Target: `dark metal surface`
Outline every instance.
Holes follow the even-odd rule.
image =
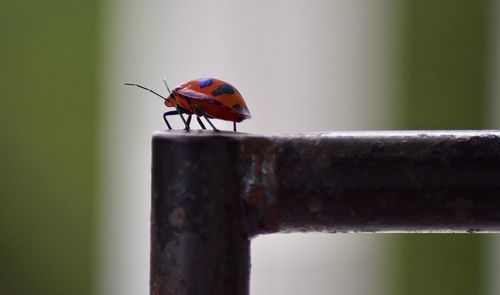
[[[153,166],[151,228],[151,267],[150,282],[151,294],[174,295],[221,294],[247,294],[249,270],[249,238],[243,230],[243,205],[238,197],[240,193],[239,184],[241,180],[235,172],[239,158],[239,145],[229,136],[198,136],[193,133],[169,133],[155,134],[153,141]]]
[[[296,135],[262,136],[230,133],[196,132],[158,132],[153,136],[153,161],[151,251],[151,294],[231,294],[238,295],[248,294],[249,256],[249,240],[253,235],[283,231],[373,232],[380,231],[447,231],[476,232],[500,230],[500,131],[415,131],[411,132],[348,132]]]

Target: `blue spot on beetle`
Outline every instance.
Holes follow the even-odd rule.
[[[226,83],[222,83],[216,90],[212,91],[212,95],[215,96],[217,96],[221,94],[233,94],[234,92],[234,90],[232,86]]]
[[[199,84],[200,89],[201,88],[204,88],[209,86],[213,84],[213,79],[209,78],[202,78],[198,80]]]

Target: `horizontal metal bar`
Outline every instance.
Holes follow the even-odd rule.
[[[347,132],[292,135],[262,136],[234,133],[190,132],[158,132],[153,137],[153,172],[151,286],[152,294],[234,294],[247,294],[249,259],[249,239],[254,235],[273,232],[308,231],[351,232],[401,231],[405,232],[450,231],[500,231],[500,131],[406,131],[402,132]]]
[[[418,132],[405,132],[338,133],[307,136],[282,136],[272,138],[272,148],[263,153],[261,148],[255,151],[265,163],[260,166],[267,167],[273,172],[263,174],[264,181],[262,186],[255,185],[255,178],[250,175],[242,179],[248,186],[247,192],[261,190],[265,193],[261,202],[265,205],[257,204],[254,217],[251,221],[262,220],[255,229],[256,233],[271,231],[393,231],[494,231],[500,229],[500,141],[498,132]]]

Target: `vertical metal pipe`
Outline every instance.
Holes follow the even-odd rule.
[[[215,136],[207,140],[206,136],[192,137],[165,135],[155,135],[153,142],[151,237],[151,258],[150,293],[154,295],[203,295],[247,295],[249,280],[249,238],[244,229],[242,218],[243,211],[239,197],[240,183],[238,166],[239,144],[233,137]]]

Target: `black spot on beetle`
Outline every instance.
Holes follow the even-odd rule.
[[[232,106],[233,109],[240,113],[242,113],[242,108],[240,104],[236,104]]]
[[[216,90],[212,91],[212,94],[213,96],[217,96],[223,94],[233,94],[234,92],[234,88],[230,85],[226,83],[222,83]]]

